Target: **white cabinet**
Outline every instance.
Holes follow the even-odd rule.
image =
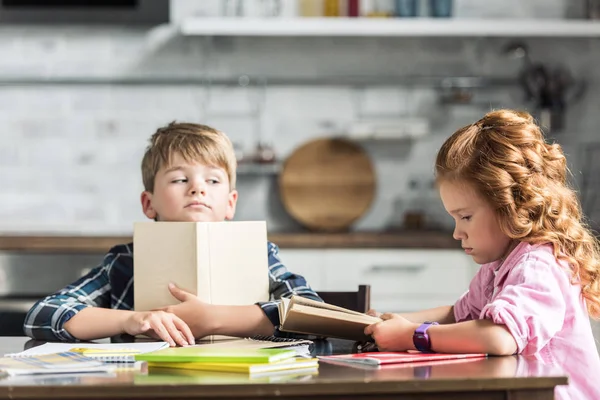
[[[478,267],[471,258],[459,250],[398,249],[281,249],[282,261],[290,271],[303,275],[316,291],[354,291],[361,284],[371,284],[371,307],[381,311],[404,312],[453,304],[467,288]]]
[[[477,268],[473,261],[460,250],[370,249],[355,249],[343,250],[338,249],[328,251],[326,256],[325,279],[327,290],[356,290],[357,284],[371,284],[371,307],[380,311],[401,312],[413,311],[421,309],[453,304],[466,289]]]
[[[303,276],[314,290],[328,290],[325,284],[325,270],[324,266],[325,256],[325,250],[313,249],[309,250],[301,249],[280,249],[279,250],[281,262],[286,266],[289,271]]]

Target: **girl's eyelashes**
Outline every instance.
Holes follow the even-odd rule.
[[[172,180],[172,183],[186,183],[187,181],[187,179],[185,178],[182,178],[178,179]]]

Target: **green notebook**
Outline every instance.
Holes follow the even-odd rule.
[[[235,363],[269,363],[276,362],[295,357],[297,353],[295,350],[269,349],[248,349],[226,348],[202,348],[202,346],[190,346],[188,347],[180,347],[168,348],[152,352],[135,355],[135,361],[166,362],[191,362],[200,363],[204,362]]]

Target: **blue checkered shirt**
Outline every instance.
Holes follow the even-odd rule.
[[[74,341],[78,340],[64,329],[64,324],[81,310],[87,307],[98,307],[125,310],[133,310],[133,243],[114,246],[105,256],[103,262],[77,281],[67,286],[63,289],[37,302],[27,314],[24,324],[24,333],[34,339],[47,340]],[[262,309],[275,328],[279,328],[280,323],[278,309],[279,299],[298,295],[312,299],[322,301],[318,295],[314,292],[302,276],[291,273],[282,263],[279,257],[279,248],[274,244],[268,241],[268,263],[270,301],[257,303]],[[276,329],[275,333],[281,335],[286,335]]]

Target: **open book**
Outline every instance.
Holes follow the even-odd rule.
[[[369,339],[364,333],[364,328],[369,325],[381,321],[379,317],[370,316],[365,314],[298,296],[293,296],[289,299],[284,299],[279,303],[280,329],[282,331],[309,334],[319,336],[340,338],[360,341],[364,341]]]
[[[146,311],[180,303],[169,291],[168,284],[173,283],[196,296],[205,303],[223,305],[248,305],[269,300],[268,249],[266,221],[224,221],[222,222],[138,222],[134,224],[134,311]],[[227,336],[215,335],[211,339],[225,339]]]
[[[247,305],[269,300],[268,253],[266,223],[262,221],[228,221],[224,222],[138,222],[134,224],[134,311],[146,311],[180,303],[167,289],[170,282],[195,295],[202,301],[210,304],[229,305]]]
[[[297,356],[307,358],[311,355],[310,346],[313,342],[309,340],[306,340],[257,335],[251,338],[240,338],[228,340],[210,341],[209,343],[197,342],[196,346],[203,347],[217,348],[262,349],[271,348],[288,349],[296,351]]]

